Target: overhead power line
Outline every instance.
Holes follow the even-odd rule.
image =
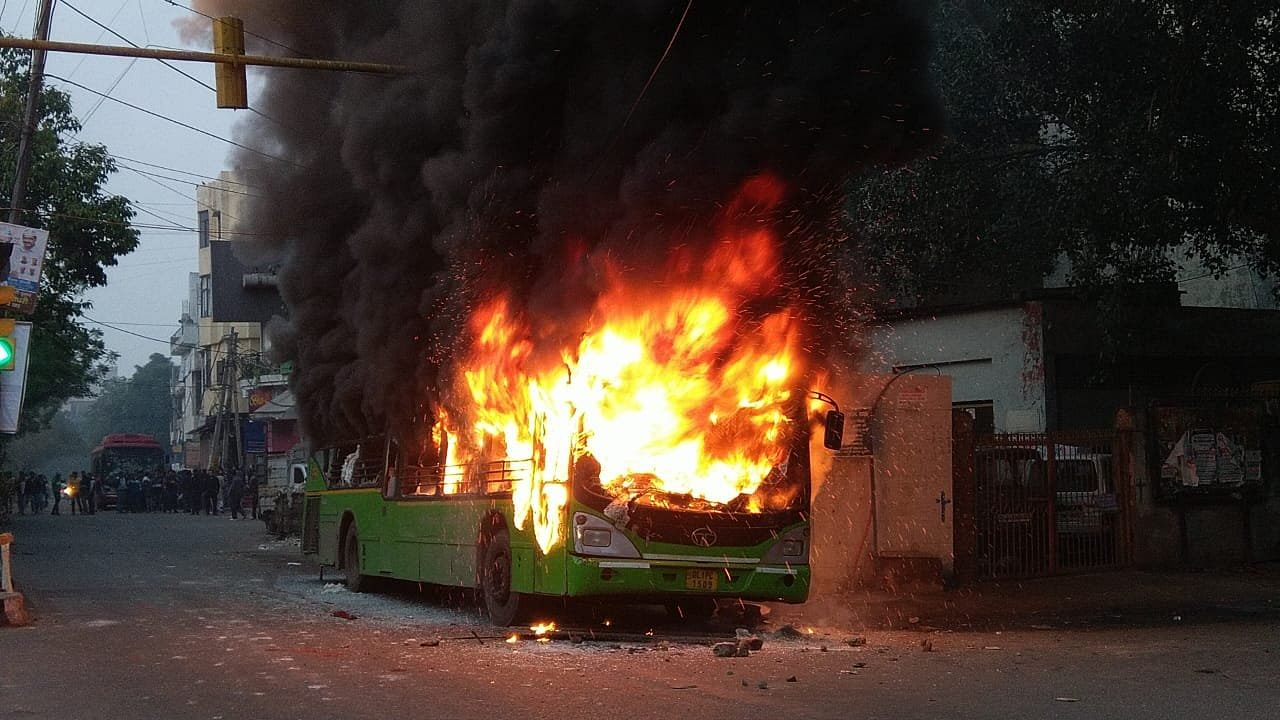
[[[293,53],[301,57],[309,57],[308,55],[294,48],[269,38],[246,29],[244,33],[270,44]],[[165,0],[168,4],[213,21],[215,17],[202,12],[192,7],[181,4],[172,0]]]
[[[47,78],[63,82],[143,113],[242,149],[266,158],[297,167],[303,167],[292,161],[243,144],[173,118],[128,102],[93,89],[81,84],[53,74],[46,74]]]
[[[65,0],[60,0],[62,4],[111,35],[135,48],[143,47],[128,38],[80,10]],[[160,63],[186,78],[211,91],[216,93],[216,88],[181,69],[164,59],[159,59]],[[248,110],[273,123],[282,124],[277,120],[249,106]]]
[[[154,168],[201,178],[246,187],[255,187],[243,182],[217,177],[148,162],[116,154],[107,153],[115,159]]]

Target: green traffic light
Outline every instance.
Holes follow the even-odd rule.
[[[0,337],[0,371],[7,370],[12,370],[14,367],[16,355],[12,338],[8,337]]]

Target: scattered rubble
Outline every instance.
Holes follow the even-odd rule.
[[[731,642],[719,642],[712,646],[713,653],[717,657],[734,657],[738,656],[739,647],[737,643]]]
[[[797,639],[806,637],[807,636],[792,624],[786,624],[779,627],[777,630],[773,631],[772,635],[777,638]]]
[[[344,610],[336,610],[331,612],[331,616],[343,619],[350,620],[354,620],[358,619],[358,616]]]
[[[863,636],[854,636],[844,640],[844,644],[845,644],[851,647],[859,647],[867,645],[867,639]]]

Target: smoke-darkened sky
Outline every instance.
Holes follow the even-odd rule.
[[[284,259],[281,287],[292,317],[275,327],[276,345],[298,365],[294,381],[307,431],[318,438],[360,435],[415,410],[460,342],[459,321],[473,305],[497,290],[513,296],[534,317],[570,316],[600,290],[600,258],[640,279],[675,248],[713,242],[708,224],[746,179],[765,172],[782,180],[788,194],[782,210],[766,220],[787,227],[783,264],[799,267],[813,243],[796,237],[826,226],[819,219],[839,202],[841,178],[863,165],[906,158],[931,140],[938,113],[926,72],[928,43],[924,5],[916,2],[663,2],[655,0],[428,3],[381,0],[293,3],[211,0],[197,4],[208,14],[239,14],[254,32],[304,55],[400,63],[415,71],[401,78],[290,71],[272,73],[258,108],[271,119],[246,123],[242,140],[275,156],[239,152],[233,164],[251,185],[269,190],[248,212],[249,231],[267,237],[255,251]],[[262,52],[284,52],[252,38]]]

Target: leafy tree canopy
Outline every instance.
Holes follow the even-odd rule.
[[[1185,250],[1216,273],[1241,260],[1266,275],[1280,272],[1280,206],[1274,198],[1280,180],[1280,12],[1274,2],[1257,0],[1213,4],[1186,0],[1081,0],[1074,2],[986,0],[943,0],[937,18],[935,72],[949,117],[944,141],[930,155],[902,168],[871,172],[852,181],[849,209],[856,241],[855,252],[885,297],[914,302],[951,297],[1004,296],[1033,285],[1065,257],[1072,285],[1101,290],[1174,279],[1178,255]]]
[[[76,141],[80,126],[66,93],[46,85],[41,95],[38,126],[33,145],[33,162],[22,224],[47,229],[51,236],[37,311],[29,318],[34,323],[25,406],[21,425],[24,432],[44,427],[67,398],[85,395],[104,372],[112,357],[105,347],[99,330],[85,327],[77,321],[89,305],[81,298],[87,289],[106,284],[105,269],[138,246],[138,232],[129,225],[134,213],[125,197],[109,194],[102,187],[117,167],[105,147]],[[0,50],[0,194],[11,190],[28,80],[29,55],[26,51]]]
[[[141,433],[151,435],[163,444],[167,444],[172,413],[171,388],[173,365],[166,356],[154,352],[145,365],[136,367],[133,375],[127,379],[108,382],[87,412],[81,433],[88,443],[95,444],[105,435],[113,433]]]

